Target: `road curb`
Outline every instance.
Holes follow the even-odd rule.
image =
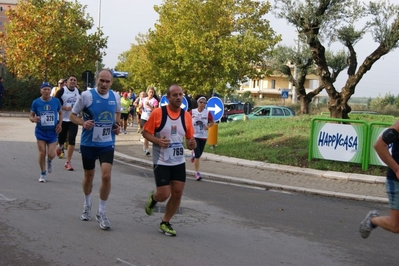
[[[259,181],[252,180],[221,175],[206,172],[202,172],[201,175],[205,178],[218,181],[234,183],[235,184],[239,184],[264,188],[266,190],[273,190],[302,193],[312,195],[316,195],[346,199],[361,201],[373,202],[380,203],[388,203],[388,199],[380,197],[373,197],[365,195],[361,195],[346,193],[322,190],[291,186]],[[139,158],[129,156],[119,152],[115,151],[115,157],[128,162],[132,163],[136,163],[147,166],[152,166],[153,164],[152,160],[147,160]],[[336,179],[342,178],[342,175],[336,174],[334,178],[333,172],[329,172],[328,176],[331,178]],[[195,171],[187,170],[187,175],[194,177],[195,175]],[[358,182],[360,179],[353,179],[354,182]],[[282,171],[282,169],[278,170],[276,166],[276,171]],[[347,180],[349,180],[349,177],[343,177]],[[321,175],[316,175],[319,177],[324,177]]]

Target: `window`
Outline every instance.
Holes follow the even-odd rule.
[[[270,108],[266,108],[262,109],[259,113],[259,116],[270,116]]]
[[[275,89],[276,84],[276,80],[271,80],[271,88],[274,89]]]
[[[273,108],[273,113],[272,111],[273,116],[284,116],[283,110],[280,108]]]

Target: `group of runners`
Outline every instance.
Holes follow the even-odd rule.
[[[96,213],[96,218],[101,229],[108,230],[111,226],[106,214],[106,204],[111,188],[111,174],[114,156],[115,138],[121,131],[121,112],[126,110],[122,107],[119,94],[111,90],[113,76],[111,70],[103,69],[97,73],[96,88],[81,93],[76,87],[77,79],[74,75],[58,82],[58,91],[53,92],[49,83],[44,83],[40,86],[41,96],[33,101],[29,118],[32,123],[36,123],[35,132],[39,154],[38,162],[41,171],[39,181],[43,183],[47,181],[47,173],[53,172],[52,161],[56,154],[60,156],[67,138],[69,143],[64,167],[69,171],[73,170],[71,162],[78,126],[82,126],[80,149],[84,173],[82,185],[84,197],[83,211],[80,217],[81,221],[90,221],[92,205],[91,196],[95,171],[95,161],[99,159],[101,171],[101,184],[99,194],[99,206]],[[145,140],[144,149],[146,154],[150,155],[148,142],[153,143],[153,167],[156,189],[150,192],[145,208],[146,214],[151,215],[157,203],[167,201],[165,211],[158,229],[163,233],[170,236],[176,236],[176,232],[169,223],[180,205],[186,178],[186,168],[183,142],[185,140],[187,148],[193,151],[190,161],[195,164],[197,181],[202,178],[199,172],[199,161],[207,139],[207,131],[214,123],[210,114],[205,108],[206,97],[202,96],[197,97],[198,108],[186,112],[181,107],[184,94],[182,88],[174,83],[167,89],[166,94],[169,104],[158,109],[159,102],[156,98],[154,88],[149,87],[146,93],[142,92],[133,103],[129,102],[129,108],[133,106],[142,113],[138,117],[139,128]],[[371,210],[360,224],[359,230],[362,237],[367,238],[373,229],[379,227],[394,233],[399,233],[399,119],[379,137],[374,146],[377,153],[381,159],[388,167],[386,186],[390,210],[389,216],[380,216],[376,210]],[[387,147],[392,147],[391,154]],[[125,122],[122,129],[126,131]]]
[[[122,111],[126,111],[119,94],[111,90],[113,78],[112,72],[108,69],[101,69],[96,78],[96,87],[81,93],[76,87],[77,79],[73,74],[65,80],[60,80],[58,90],[53,98],[50,83],[44,83],[40,86],[41,96],[33,101],[29,118],[32,123],[36,123],[35,132],[39,154],[39,166],[41,171],[39,181],[43,183],[47,182],[47,174],[53,172],[52,161],[56,155],[61,155],[66,139],[69,145],[66,152],[66,161],[64,167],[69,171],[73,170],[71,160],[75,144],[78,127],[82,127],[80,150],[84,173],[82,187],[84,196],[83,205],[83,211],[80,217],[81,221],[90,221],[92,205],[91,196],[95,171],[95,161],[99,159],[101,172],[101,184],[99,190],[99,205],[95,216],[101,229],[105,230],[111,227],[106,214],[106,205],[111,188],[111,175],[114,156],[116,135],[126,131],[125,116],[121,116]],[[167,201],[166,209],[158,229],[163,233],[170,236],[176,236],[176,231],[172,228],[170,221],[180,205],[186,178],[186,170],[184,150],[184,140],[187,148],[194,151],[191,161],[199,168],[199,160],[204,148],[207,136],[206,132],[213,124],[213,118],[205,108],[206,98],[200,95],[197,100],[198,108],[187,112],[181,108],[182,100],[184,96],[182,88],[177,84],[173,84],[167,89],[166,94],[169,104],[159,108],[159,100],[155,97],[155,89],[150,87],[139,95],[135,101],[129,103],[129,113],[132,108],[136,108],[139,124],[138,130],[142,132],[145,141],[144,145],[146,154],[150,155],[148,143],[153,143],[153,164],[156,188],[150,192],[144,211],[149,215],[153,215],[153,210],[157,202]],[[199,170],[195,178],[201,181]]]

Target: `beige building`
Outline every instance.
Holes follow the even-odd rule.
[[[239,94],[249,91],[251,94],[251,98],[256,99],[262,99],[266,98],[269,99],[273,99],[282,98],[282,91],[288,92],[288,96],[287,100],[292,101],[293,97],[297,97],[292,83],[288,81],[287,76],[276,73],[272,74],[272,75],[257,79],[249,79],[248,82],[242,84],[237,92]],[[306,80],[304,85],[307,92],[309,92],[314,89],[318,87],[318,75],[311,74],[306,76]],[[292,67],[292,71],[294,71],[294,67]]]
[[[0,32],[4,32],[4,23],[5,25],[8,21],[8,19],[6,15],[5,16],[5,11],[17,5],[18,0],[9,0],[3,1],[5,0],[0,0]]]

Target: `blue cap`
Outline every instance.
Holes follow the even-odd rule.
[[[43,82],[40,87],[41,89],[47,87],[51,88],[51,85],[47,82]]]

